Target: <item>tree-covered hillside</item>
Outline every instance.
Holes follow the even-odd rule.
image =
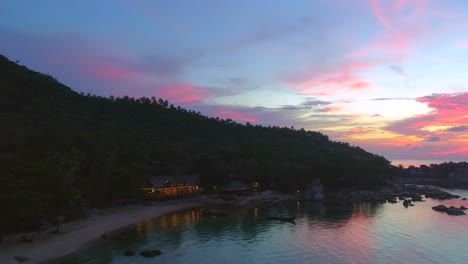
[[[386,159],[345,143],[333,142],[321,133],[302,130],[237,123],[233,121],[207,117],[195,112],[177,107],[162,99],[150,98],[109,98],[78,94],[49,76],[29,70],[0,56],[0,194],[2,209],[1,227],[4,232],[33,229],[59,215],[64,215],[66,219],[73,219],[81,216],[82,208],[89,206],[105,206],[114,200],[140,197],[142,186],[152,173],[167,174],[200,174],[201,184],[207,187],[222,183],[230,173],[257,180],[263,186],[285,190],[303,187],[313,177],[320,177],[327,188],[345,185],[369,185],[381,183],[388,172],[389,163]],[[151,161],[161,161],[162,166],[155,168]]]

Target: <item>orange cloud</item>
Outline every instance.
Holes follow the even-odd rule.
[[[387,142],[389,148],[393,148],[406,147],[422,156],[432,156],[443,157],[453,159],[459,159],[467,156],[468,152],[468,147],[466,143],[468,139],[463,131],[468,127],[468,93],[456,93],[452,94],[435,94],[428,96],[417,98],[416,101],[427,104],[428,107],[432,109],[430,113],[395,122],[384,128],[386,130],[400,135]]]
[[[345,109],[343,107],[335,105],[326,105],[322,107],[328,112],[341,112]]]
[[[368,88],[371,86],[369,83],[362,81],[361,82],[357,82],[350,85],[350,88],[354,90],[354,89],[356,90],[360,90]]]

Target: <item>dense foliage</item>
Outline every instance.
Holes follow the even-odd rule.
[[[399,175],[406,176],[418,176],[431,178],[442,179],[453,179],[457,178],[458,174],[462,174],[462,169],[468,170],[468,162],[446,162],[439,164],[421,165],[419,167],[411,166],[404,170]]]
[[[386,159],[345,143],[333,142],[321,133],[295,129],[236,123],[232,120],[206,117],[196,112],[171,105],[165,100],[153,98],[107,98],[91,95],[78,94],[49,76],[29,70],[0,56],[0,196],[3,213],[1,224],[4,232],[35,229],[61,215],[67,220],[78,218],[85,206],[104,206],[115,200],[140,197],[142,186],[151,174],[200,174],[201,184],[207,187],[223,183],[227,175],[235,174],[258,181],[263,186],[284,190],[304,187],[312,177],[320,177],[327,188],[343,185],[370,185],[382,182],[389,169],[389,163]],[[152,161],[160,161],[163,166],[155,167]]]

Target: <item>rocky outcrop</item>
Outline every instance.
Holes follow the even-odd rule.
[[[159,250],[144,250],[146,251],[141,251],[140,254],[141,256],[149,258],[150,257],[154,257],[162,254],[163,253]]]
[[[351,202],[361,202],[384,203],[387,201],[391,203],[398,203],[398,199],[404,201],[405,199],[410,200],[413,202],[424,202],[423,197],[443,200],[448,199],[455,199],[460,197],[443,191],[436,187],[430,186],[421,186],[410,184],[390,184],[385,187],[377,191],[360,190],[358,191],[354,190],[350,191],[341,191],[333,194],[331,198],[339,200],[345,200]]]
[[[304,197],[305,199],[318,201],[323,200],[325,196],[325,192],[323,186],[320,182],[320,179],[318,178],[314,178],[312,183],[307,185],[306,188],[304,192]]]
[[[410,201],[405,199],[403,202],[403,205],[404,207],[408,207],[410,203]]]
[[[447,214],[452,215],[466,215],[464,211],[462,209],[454,207],[455,206],[450,206],[446,211]]]
[[[431,208],[433,209],[433,210],[441,212],[446,212],[448,208],[444,205],[438,205]]]

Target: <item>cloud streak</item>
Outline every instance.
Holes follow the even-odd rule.
[[[468,93],[455,93],[453,94],[435,94],[418,98],[417,97],[416,101],[427,104],[432,110],[430,113],[413,117],[407,119],[394,122],[383,129],[408,137],[412,137],[412,142],[424,141],[430,143],[440,143],[444,137],[445,147],[452,146],[453,150],[439,151],[435,151],[425,152],[424,155],[441,156],[459,156],[468,155],[467,148],[454,148],[464,140],[461,131],[465,131],[468,126]],[[438,147],[441,148],[440,144]]]

